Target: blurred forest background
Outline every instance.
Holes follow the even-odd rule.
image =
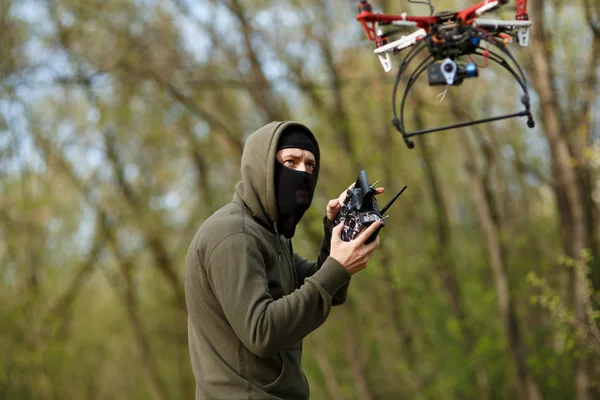
[[[537,127],[529,130],[522,118],[422,136],[409,151],[391,124],[391,97],[395,73],[384,73],[355,17],[358,0],[313,0],[0,0],[0,399],[193,399],[194,381],[189,360],[183,282],[185,252],[197,228],[208,215],[230,200],[238,178],[240,157],[246,135],[271,120],[295,119],[314,129],[324,154],[317,196],[296,237],[295,248],[307,258],[317,253],[326,201],[337,196],[363,167],[388,190],[379,201],[386,201],[405,183],[409,188],[394,206],[379,250],[366,271],[354,276],[347,304],[334,310],[325,325],[306,339],[304,365],[314,399],[600,399],[600,91],[600,5],[597,0],[529,0],[529,13],[534,25],[529,48],[510,45],[529,78]],[[450,89],[442,102],[438,96],[443,89],[427,87],[426,76],[416,85],[408,104],[408,129],[520,110],[521,92],[511,75],[493,64],[476,79]],[[429,8],[404,1],[374,0],[375,11],[429,15]],[[437,12],[475,4],[464,0],[433,0]],[[495,16],[514,18],[513,2]]]

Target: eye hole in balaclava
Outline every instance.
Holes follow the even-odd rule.
[[[280,233],[289,239],[293,237],[297,224],[311,204],[316,184],[315,170],[312,174],[304,171],[299,171],[289,168],[276,159],[275,162],[275,189],[280,229]],[[290,148],[296,148],[310,151],[315,157],[317,154],[317,149],[316,144],[310,136],[302,129],[291,127],[282,133],[278,143],[277,152],[283,149]]]

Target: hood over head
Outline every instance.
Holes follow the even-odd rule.
[[[250,135],[245,144],[242,156],[241,165],[242,180],[236,186],[236,193],[246,205],[255,219],[264,225],[273,228],[275,221],[279,224],[275,184],[275,166],[278,142],[281,135],[285,130],[291,127],[302,129],[313,139],[316,149],[315,157],[316,165],[312,174],[317,180],[320,166],[320,153],[317,141],[313,133],[303,124],[293,121],[277,121],[267,124]]]

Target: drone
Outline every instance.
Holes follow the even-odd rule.
[[[389,72],[393,70],[392,57],[407,49],[397,73],[393,91],[392,103],[394,117],[392,121],[395,128],[401,133],[408,149],[414,148],[414,142],[409,138],[419,135],[511,118],[527,117],[527,127],[532,128],[536,126],[531,110],[527,83],[524,73],[516,60],[510,52],[507,45],[516,40],[521,47],[527,47],[529,43],[529,29],[532,24],[527,13],[527,0],[515,0],[516,6],[515,20],[483,19],[482,15],[496,10],[510,0],[487,0],[459,11],[446,11],[435,13],[430,0],[426,2],[408,1],[428,5],[432,13],[428,16],[411,16],[406,13],[395,15],[374,12],[370,2],[361,0],[358,9],[357,19],[362,26],[369,40],[375,44],[375,52],[385,72]],[[490,60],[498,64],[508,71],[517,81],[523,92],[521,99],[524,110],[515,113],[462,122],[449,125],[412,131],[407,131],[404,122],[404,110],[409,91],[421,75],[427,70],[430,85],[460,86],[466,79],[472,79],[479,76],[479,69],[487,67]],[[398,114],[396,104],[396,96],[401,77],[424,50],[429,51],[409,76]],[[408,27],[414,31],[395,40],[391,40]],[[473,60],[472,55],[482,56],[485,64],[479,65]]]

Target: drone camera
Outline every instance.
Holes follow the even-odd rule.
[[[428,67],[429,84],[432,86],[439,85],[460,85],[465,78],[476,78],[479,74],[477,65],[473,63],[468,63],[465,65],[459,64],[451,59],[447,59],[442,62],[433,62]]]

